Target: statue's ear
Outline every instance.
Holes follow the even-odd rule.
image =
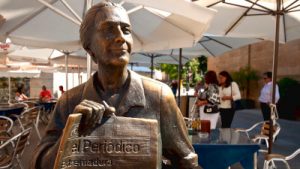
[[[86,49],[87,53],[91,56],[92,60],[97,64],[97,62],[98,64],[97,59],[94,54],[92,50],[88,49]]]

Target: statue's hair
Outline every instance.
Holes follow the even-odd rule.
[[[91,7],[87,12],[82,22],[80,29],[80,38],[82,45],[85,50],[90,50],[90,45],[92,41],[92,33],[96,30],[97,26],[96,24],[99,23],[99,18],[101,18],[96,15],[102,11],[104,7],[119,8],[123,10],[125,10],[123,7],[115,3],[107,1],[103,1]],[[93,55],[92,57],[94,57]]]

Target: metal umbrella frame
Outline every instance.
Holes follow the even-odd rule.
[[[275,98],[276,86],[277,76],[278,58],[280,25],[280,19],[282,18],[283,23],[284,41],[285,42],[287,41],[286,26],[286,16],[288,13],[299,12],[300,10],[300,0],[293,0],[287,1],[287,5],[281,0],[276,0],[276,10],[264,5],[263,0],[246,0],[240,1],[220,0],[207,5],[207,7],[212,7],[216,5],[221,3],[245,9],[242,15],[226,30],[225,35],[229,35],[231,31],[233,31],[236,26],[241,22],[244,17],[266,16],[269,15],[274,16],[276,21],[275,24],[275,33],[273,41],[274,41],[273,56],[272,73],[273,71],[272,78],[272,103],[270,106],[271,110],[275,110],[271,107],[275,105]],[[270,130],[269,135],[269,146],[268,153],[272,152],[273,130]],[[273,127],[273,121],[276,117],[274,112],[271,112],[270,125],[270,129],[274,128]],[[244,4],[248,3],[248,5]],[[271,1],[266,1],[269,2]]]

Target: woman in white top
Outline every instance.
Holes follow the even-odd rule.
[[[233,81],[231,76],[230,75],[227,71],[223,71],[219,73],[219,87],[220,103],[219,107],[221,118],[222,124],[222,128],[230,128],[231,126],[232,121],[234,117],[235,111],[234,107],[232,107],[231,102],[234,101],[241,99],[241,96],[239,88],[236,82]]]

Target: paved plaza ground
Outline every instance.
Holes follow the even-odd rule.
[[[298,148],[300,148],[300,122],[284,120],[280,119],[279,123],[282,129],[274,145],[273,150],[274,153],[279,153],[285,155],[289,155]],[[250,109],[252,110],[247,109],[248,110],[243,110],[237,111],[233,122],[232,127],[237,128],[247,128],[260,121],[262,121],[262,116],[259,109]],[[30,143],[24,153],[22,158],[22,162],[25,168],[26,169],[28,168],[31,160],[34,148],[38,144],[38,140],[35,132],[33,130],[33,134],[31,138]],[[300,169],[300,154],[297,157],[290,161],[291,169]],[[258,169],[262,169],[263,165],[263,155],[259,154],[258,157]],[[243,168],[238,164],[236,164],[230,168],[233,169],[239,169]],[[283,165],[278,162],[278,169],[284,169]],[[41,125],[41,131],[43,134],[46,126]]]

